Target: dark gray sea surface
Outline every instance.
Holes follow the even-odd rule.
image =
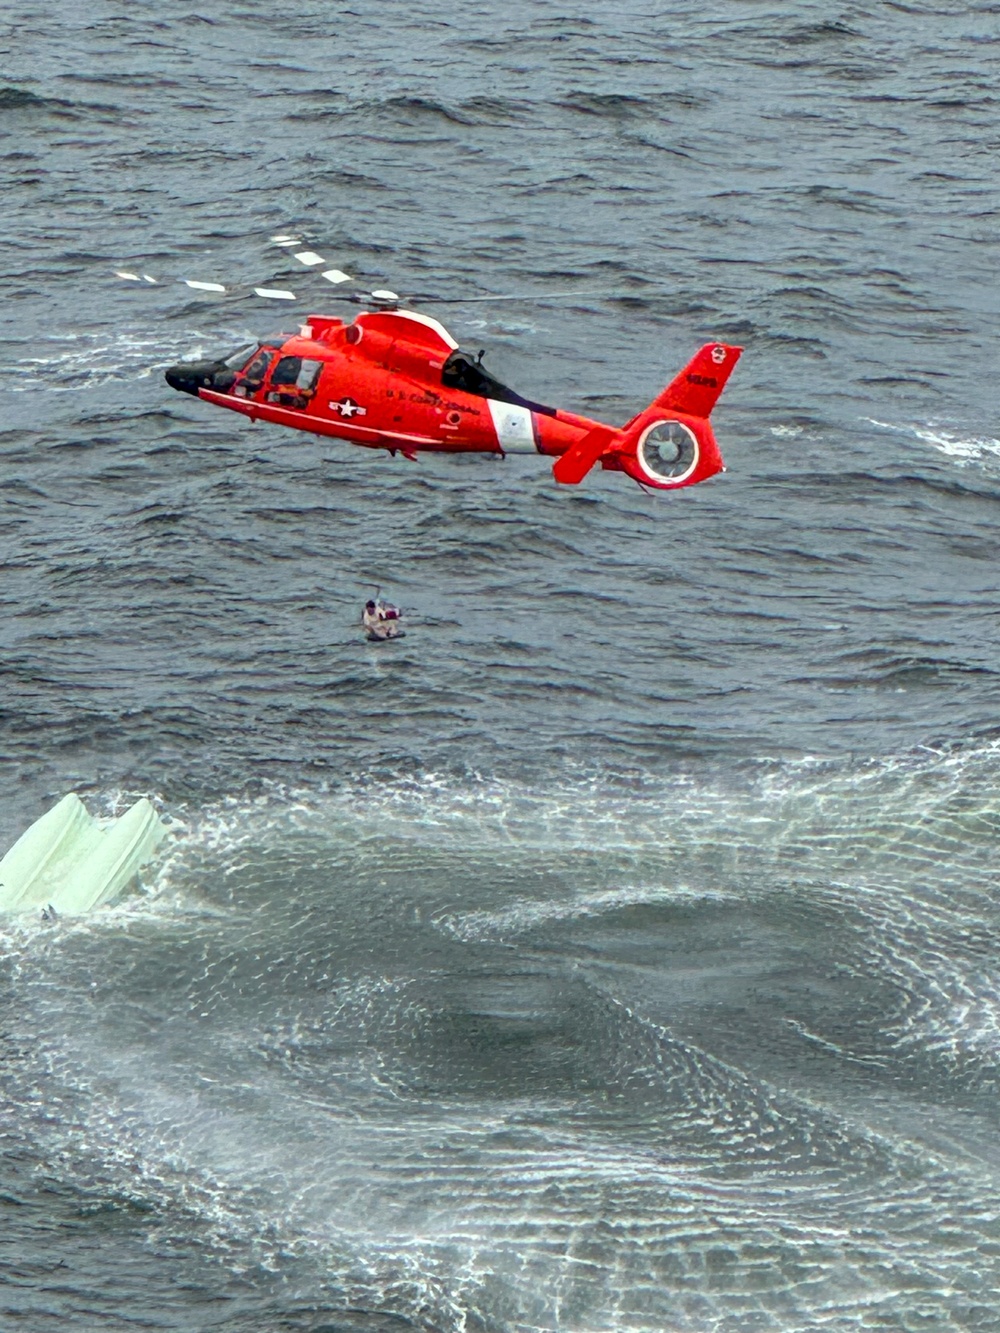
[[[1000,4],[590,3],[274,5],[26,2],[0,15],[0,840],[4,846],[68,789],[105,815],[148,793],[173,830],[161,858],[117,905],[77,921],[7,920],[0,936],[0,1329],[521,1333],[768,1333],[1000,1329],[1000,904],[997,297]],[[729,473],[671,496],[601,471],[561,489],[543,459],[397,458],[248,423],[167,388],[162,367],[296,325],[311,311],[350,314],[269,239],[290,232],[366,285],[462,299],[424,308],[524,396],[623,423],[713,337],[746,347],[713,419]],[[376,586],[405,609],[405,640],[367,645],[357,618]],[[294,309],[186,289],[186,278],[301,291]],[[472,303],[486,294],[539,294],[539,300]],[[155,275],[158,285],[121,282],[114,269]]]

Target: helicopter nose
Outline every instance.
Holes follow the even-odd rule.
[[[223,361],[205,361],[180,363],[168,368],[164,373],[167,384],[176,390],[197,396],[200,389],[207,388],[226,393],[231,387],[235,377]]]
[[[193,367],[189,365],[178,364],[169,368],[165,372],[165,379],[169,386],[176,390],[197,395],[199,386],[198,376],[194,372]]]

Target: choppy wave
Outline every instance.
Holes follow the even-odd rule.
[[[43,112],[47,110],[54,110],[63,114],[72,109],[72,103],[65,100],[41,96],[25,88],[8,85],[0,88],[0,113],[23,112]]]

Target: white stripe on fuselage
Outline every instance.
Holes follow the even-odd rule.
[[[487,400],[500,448],[506,453],[534,453],[538,452],[532,420],[532,415],[530,409],[517,404],[491,399]]]

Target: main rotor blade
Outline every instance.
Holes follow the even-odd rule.
[[[341,291],[321,297],[314,293],[300,297],[297,291],[282,287],[225,284],[201,278],[187,277],[164,279],[145,273],[122,269],[114,271],[121,280],[154,285],[176,280],[197,292],[242,297],[253,296],[263,300],[291,302],[342,299],[357,305],[371,305],[383,309],[415,303],[460,306],[483,303],[525,303],[555,301],[570,301],[593,297],[611,298],[622,295],[620,290],[604,288],[512,293],[490,293],[461,296],[445,296],[434,293],[411,293],[401,296],[387,289]],[[338,267],[323,268],[329,261],[322,255],[305,247],[301,236],[290,233],[280,233],[269,237],[269,243],[297,260],[313,279],[317,274],[332,286],[339,288],[357,280]]]
[[[306,267],[315,269],[321,265],[326,264],[327,260],[314,251],[306,249],[300,250],[295,249],[302,244],[300,239],[290,234],[280,234],[269,238],[272,244],[293,253],[295,258]],[[336,285],[353,280],[350,275],[338,268],[330,268],[325,270],[319,275],[332,284]]]
[[[266,286],[254,286],[243,283],[228,284],[197,278],[182,277],[167,279],[123,269],[114,270],[115,275],[122,280],[153,285],[163,285],[168,282],[178,282],[197,292],[244,297],[255,296],[265,300],[292,301],[316,300],[315,296],[301,297],[291,289]],[[314,270],[329,262],[313,250],[301,249],[302,243],[299,237],[288,234],[279,234],[269,238],[272,244],[292,253],[304,267]],[[334,286],[354,281],[348,273],[336,267],[328,267],[319,274],[324,280]],[[347,299],[364,301],[368,298],[364,293]]]
[[[165,285],[169,283],[184,285],[192,290],[209,294],[229,295],[245,298],[252,295],[269,300],[296,301],[302,299],[293,292],[286,289],[263,287],[249,287],[242,285],[230,285],[190,278],[155,278],[147,274],[137,274],[122,270],[114,270],[114,275],[126,281],[139,282],[154,285]]]

